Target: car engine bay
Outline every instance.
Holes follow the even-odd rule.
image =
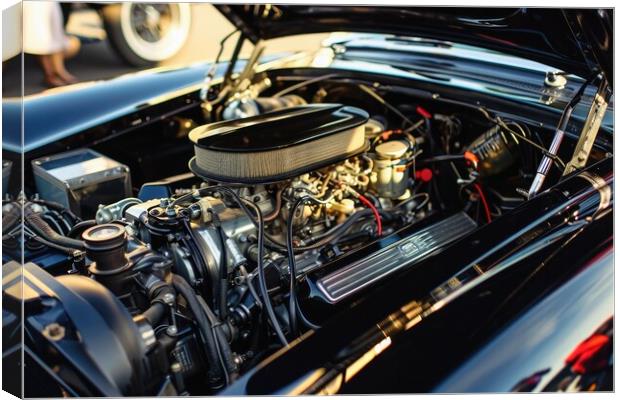
[[[67,150],[41,156],[31,162],[32,181],[24,197],[3,200],[3,251],[17,252],[22,240],[19,234],[20,202],[24,204],[25,277],[33,292],[27,324],[37,328],[41,337],[28,339],[45,365],[53,366],[62,378],[89,395],[207,395],[217,393],[278,350],[289,347],[404,266],[427,258],[528,200],[528,190],[543,158],[548,157],[547,183],[557,181],[571,155],[577,138],[568,135],[557,155],[549,153],[553,131],[534,117],[494,113],[473,103],[416,97],[413,91],[358,79],[304,78],[293,84],[271,75],[255,85],[271,82],[258,96],[236,98],[160,119],[127,135],[93,136]],[[77,323],[63,307],[77,292],[89,317]],[[592,162],[605,158],[606,148],[596,145],[590,156]],[[85,357],[91,351],[103,352],[110,341],[105,361]],[[77,384],[81,375],[90,384]],[[65,386],[59,393],[74,394]],[[45,291],[56,293],[50,301]]]

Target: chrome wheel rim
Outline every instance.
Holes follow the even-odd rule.
[[[191,12],[189,4],[174,4],[122,3],[121,8],[121,28],[128,45],[137,56],[149,61],[161,61],[171,57],[179,51],[188,36],[191,18]]]

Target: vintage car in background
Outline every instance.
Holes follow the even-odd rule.
[[[200,395],[556,391],[613,391],[613,10],[599,9],[420,8],[366,6],[218,5],[218,9],[238,28],[221,43],[232,51],[231,59],[137,73],[3,101],[3,389],[30,397],[81,396]],[[331,38],[313,52],[262,55],[272,38],[338,30],[352,33]],[[254,47],[249,59],[238,58],[246,43]]]
[[[190,35],[192,19],[191,3],[149,3],[133,2],[111,3],[84,3],[62,2],[61,6],[65,24],[67,24],[72,12],[89,9],[95,10],[99,17],[96,26],[90,26],[87,33],[79,32],[78,36],[84,44],[107,39],[118,56],[129,65],[140,67],[153,66],[160,62],[171,58],[181,50]],[[21,3],[3,9],[3,62],[21,53]]]

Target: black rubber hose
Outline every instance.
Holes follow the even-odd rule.
[[[18,249],[19,247],[19,242],[13,237],[9,235],[4,235],[2,238],[2,248],[11,249]]]
[[[61,225],[62,223],[63,231],[60,232],[66,231],[64,232],[69,232],[73,223],[60,213],[54,210],[49,210],[44,214],[50,215],[52,216],[54,220],[59,222]]]
[[[216,270],[215,273],[211,273],[211,271],[208,267],[207,260],[208,259],[201,246],[197,244],[198,242],[190,225],[189,219],[183,219],[182,221],[190,240],[184,240],[185,245],[190,248],[190,252],[195,263],[198,267],[202,269],[203,273],[209,275],[212,285],[211,289],[214,297],[217,295],[219,285],[217,283],[219,279],[219,275]]]
[[[50,241],[40,236],[33,236],[32,239],[48,247],[53,248],[72,256],[76,253],[77,249],[63,246]]]
[[[267,287],[266,282],[263,256],[264,258],[264,234],[263,217],[259,208],[253,203],[249,203],[252,208],[253,208],[258,219],[258,257],[257,261],[258,267],[259,287],[264,305],[268,316],[272,324],[278,338],[284,347],[288,346],[288,342],[285,337],[280,326],[272,306]]]
[[[336,243],[339,245],[359,243],[372,238],[372,234],[368,231],[358,231],[350,234],[344,235],[340,237]]]
[[[217,229],[219,234],[221,248],[220,255],[220,260],[219,264],[220,274],[219,301],[218,300],[219,312],[219,316],[222,321],[225,321],[228,314],[227,305],[228,280],[226,250],[226,241],[227,237],[221,225],[218,225]]]
[[[378,198],[374,194],[367,192],[363,194],[365,195],[364,196],[371,200],[374,205],[377,209],[382,209],[383,207]]]
[[[307,196],[298,199],[294,204],[290,210],[287,222],[287,231],[286,240],[290,279],[289,290],[289,317],[292,336],[297,336],[297,318],[298,316],[305,325],[312,329],[318,328],[319,327],[313,324],[304,316],[297,299],[297,287],[296,264],[295,256],[293,246],[293,218],[298,207],[307,201],[313,201],[313,198]]]
[[[151,306],[146,310],[142,314],[143,316],[153,328],[161,321],[165,314],[168,307],[162,302],[156,301],[158,302],[152,302]]]
[[[151,253],[147,253],[135,261],[133,269],[135,271],[142,271],[143,269],[150,268],[157,263],[166,263],[171,261],[167,258],[160,255]]]
[[[221,225],[221,221],[217,213],[211,210],[212,220],[217,231],[218,235],[220,248],[219,271],[219,283],[217,291],[218,299],[217,303],[219,316],[222,321],[225,321],[228,313],[227,306],[228,280],[227,262],[226,253],[226,242],[227,236]]]
[[[309,320],[307,318],[302,311],[298,302],[296,303],[297,311],[301,321],[307,328],[315,330],[319,329],[320,327],[319,325],[315,324]]]
[[[44,205],[47,207],[67,216],[72,219],[73,224],[81,220],[77,215],[63,205],[59,203],[47,200],[37,199],[32,199],[31,202],[38,204]]]
[[[64,236],[64,232],[58,221],[56,221],[52,215],[48,212],[44,212],[44,213],[39,214],[42,220],[43,220],[49,224],[54,230]]]
[[[169,305],[165,302],[165,296],[169,294],[176,296],[173,287],[154,275],[145,275],[148,277],[144,278],[145,285],[148,289],[151,306],[146,310],[142,314],[153,328],[159,324],[169,309]],[[150,258],[150,260],[159,258],[156,256]]]
[[[182,295],[185,299],[189,308],[194,316],[202,335],[205,346],[205,351],[208,361],[209,367],[208,376],[211,388],[218,389],[222,387],[224,378],[226,374],[225,367],[219,359],[216,344],[216,339],[213,333],[212,328],[206,315],[205,314],[199,301],[193,290],[183,277],[172,273],[172,282],[176,291]]]
[[[79,222],[73,226],[67,234],[68,237],[74,237],[75,233],[80,234],[85,230],[91,227],[97,225],[96,220],[92,219],[88,220],[86,220]]]
[[[282,204],[282,195],[283,189],[281,188],[276,191],[275,200],[276,198],[276,203],[272,212],[264,216],[264,220],[265,222],[269,222],[275,220],[279,214],[281,210]]]
[[[310,197],[302,197],[296,201],[290,210],[287,220],[287,231],[286,238],[287,254],[290,278],[289,283],[289,303],[288,307],[289,311],[289,321],[291,333],[295,338],[298,334],[297,321],[296,292],[296,285],[297,281],[296,274],[296,265],[295,255],[293,247],[293,221],[297,208],[306,201]]]
[[[40,236],[50,242],[63,246],[81,250],[85,250],[85,245],[83,241],[66,237],[61,235],[52,229],[49,224],[42,219],[39,215],[34,213],[24,217],[29,226]]]
[[[218,321],[216,316],[202,297],[197,297],[204,311],[211,323],[214,332],[217,339],[218,347],[220,349],[220,353],[222,357],[222,361],[230,375],[227,383],[229,383],[237,377],[238,367],[233,358],[232,350],[231,349],[224,330],[224,325]]]

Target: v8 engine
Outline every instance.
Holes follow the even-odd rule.
[[[48,357],[41,363],[59,367],[69,376],[80,374],[93,385],[82,390],[89,395],[210,394],[222,389],[276,350],[319,326],[342,307],[406,265],[418,262],[474,230],[482,219],[483,194],[473,180],[481,174],[493,175],[513,164],[519,145],[510,131],[496,127],[483,133],[457,156],[434,155],[438,145],[448,149],[461,126],[455,118],[436,114],[442,143],[423,133],[431,115],[422,108],[417,109],[423,120],[410,126],[395,126],[390,120],[355,107],[332,103],[302,104],[236,120],[223,120],[196,127],[188,135],[195,153],[188,164],[193,176],[144,183],[137,198],[132,196],[126,168],[91,150],[36,161],[41,197],[25,198],[25,248],[33,254],[60,253],[66,261],[44,269],[29,263],[24,271],[32,315],[28,321],[42,337],[35,345]],[[460,191],[468,199],[464,208],[444,207],[437,174],[445,173],[435,163],[448,162],[458,175]],[[96,171],[79,184],[52,186],[48,183],[75,170],[75,162],[85,171],[92,165],[108,165],[115,173]],[[11,231],[16,203],[4,202],[5,249],[18,240]],[[127,195],[117,201],[105,203],[103,194],[111,192],[116,178]],[[103,359],[98,343],[116,349]],[[420,162],[420,155],[430,148],[431,155]],[[96,191],[87,185],[96,181]],[[73,394],[68,386],[63,393]]]

